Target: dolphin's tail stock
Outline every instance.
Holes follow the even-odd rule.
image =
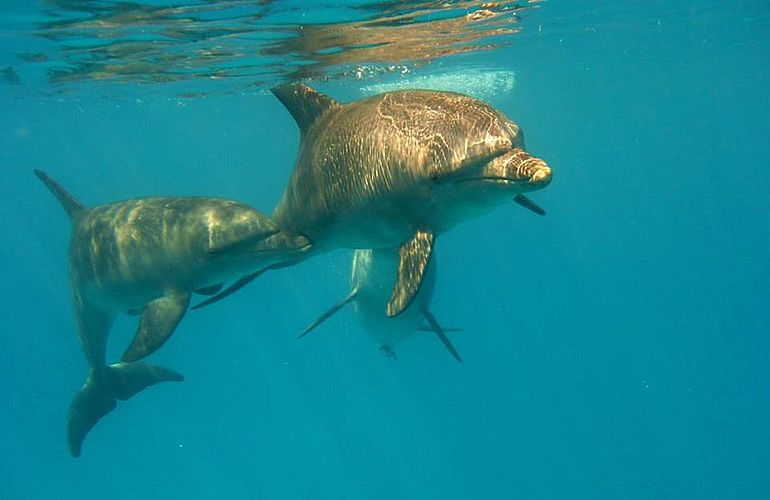
[[[43,182],[54,195],[56,197],[70,217],[74,219],[76,215],[85,210],[86,208],[75,198],[60,184],[54,179],[44,172],[40,170],[35,169],[34,172],[37,177]]]
[[[117,405],[117,400],[126,400],[148,387],[161,382],[170,381],[180,382],[184,380],[182,375],[166,368],[141,362],[128,363],[119,362],[97,370],[92,369],[85,384],[75,396],[70,406],[67,427],[69,450],[74,457],[80,457],[82,444],[87,434],[101,418],[111,412]]]

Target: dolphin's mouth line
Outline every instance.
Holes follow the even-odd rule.
[[[295,252],[301,252],[307,250],[312,247],[312,242],[297,248],[289,249],[275,249],[271,248],[251,250],[250,253],[261,254],[272,253]]]
[[[472,177],[460,179],[455,182],[482,181],[488,181],[505,184],[523,184],[527,182],[527,180],[517,179],[500,176],[481,176],[477,177]]]

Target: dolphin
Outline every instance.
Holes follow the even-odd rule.
[[[381,352],[395,359],[395,347],[420,331],[430,331],[436,334],[439,339],[449,352],[457,361],[462,362],[460,355],[445,332],[457,329],[443,329],[430,310],[430,306],[436,278],[436,257],[432,258],[426,268],[422,284],[414,299],[414,305],[396,317],[390,318],[382,314],[382,305],[388,298],[391,292],[393,277],[397,271],[399,260],[399,253],[397,249],[359,249],[353,253],[349,293],[340,301],[315,320],[300,333],[299,337],[305,336],[347,304],[351,304],[356,313],[363,328],[379,344]]]
[[[523,194],[546,187],[551,180],[551,170],[544,161],[526,153],[521,128],[483,101],[457,93],[422,90],[404,90],[388,92],[346,104],[341,103],[303,84],[287,84],[273,89],[273,93],[285,106],[297,123],[301,138],[297,161],[287,186],[272,216],[282,230],[306,235],[313,243],[313,253],[342,248],[398,249],[399,257],[395,282],[385,310],[387,316],[396,316],[406,309],[417,292],[431,257],[436,236],[464,221],[484,214],[513,197],[517,202],[538,213],[539,207]]]
[[[413,302],[417,307],[410,307],[396,317],[389,318],[381,314],[381,304],[387,300],[394,277],[398,268],[399,254],[396,249],[360,249],[353,252],[349,293],[305,328],[298,337],[302,338],[346,305],[351,304],[366,332],[378,342],[381,352],[394,359],[396,359],[395,346],[413,336],[418,330],[433,332],[456,360],[462,362],[460,355],[446,334],[460,329],[442,327],[429,309],[436,280],[437,264],[435,254],[428,262],[422,282]],[[545,210],[530,199],[518,195],[513,199],[519,204],[539,215],[545,215]]]
[[[69,250],[69,274],[78,334],[90,371],[85,383],[73,399],[69,410],[67,428],[69,450],[74,457],[80,456],[83,440],[97,422],[115,408],[118,400],[126,400],[147,387],[163,381],[183,381],[183,376],[171,370],[138,361],[156,350],[169,339],[188,307],[191,293],[212,294],[217,292],[224,281],[274,265],[298,261],[311,246],[307,237],[278,230],[271,218],[242,203],[226,199],[181,197],[145,197],[86,208],[46,173],[35,169],[35,174],[51,191],[71,218],[72,232]],[[123,313],[140,315],[136,335],[118,363],[106,364],[107,338],[115,317]]]

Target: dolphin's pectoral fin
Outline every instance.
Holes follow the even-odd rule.
[[[219,301],[234,293],[248,284],[263,273],[269,270],[274,270],[295,265],[299,262],[299,259],[287,262],[274,264],[253,273],[243,276],[230,286],[219,293],[192,307],[191,309],[195,310],[209,305]]]
[[[463,331],[463,328],[442,327],[442,330],[446,333],[451,333]],[[418,326],[418,330],[424,332],[429,332],[433,333],[435,331],[430,325],[426,325],[424,324],[419,327]]]
[[[80,456],[82,444],[87,434],[101,418],[111,412],[117,405],[116,398],[110,389],[108,381],[103,376],[97,377],[96,372],[92,370],[86,382],[73,399],[69,409],[67,427],[68,446],[70,452],[75,458]]]
[[[399,249],[399,259],[397,280],[386,309],[387,316],[392,317],[397,315],[404,311],[412,301],[418,290],[432,253],[434,237],[433,233],[422,231],[417,231],[412,239],[405,242]]]
[[[217,293],[222,289],[223,285],[222,283],[205,287],[194,290],[194,293],[201,295],[213,295]]]
[[[170,291],[165,295],[152,301],[145,306],[141,318],[139,327],[132,343],[124,353],[122,359],[126,362],[136,361],[154,352],[168,340],[184,314],[189,304],[190,298],[190,293],[185,291]]]
[[[439,324],[435,317],[427,308],[423,308],[421,312],[428,322],[432,329],[437,335],[440,340],[450,353],[457,361],[462,363],[463,361],[458,352],[446,335],[445,331]]]
[[[513,201],[525,208],[537,214],[542,216],[546,215],[546,211],[530,198],[522,194],[519,194],[514,197]]]
[[[219,293],[192,307],[191,309],[195,310],[204,307],[221,300],[234,293],[248,284],[270,268],[268,267],[258,271],[244,276],[235,282],[235,283]]]
[[[354,300],[357,294],[357,289],[354,289],[342,300],[333,306],[305,328],[298,336],[298,338],[302,338],[338,311],[347,304]]]
[[[182,375],[172,370],[159,366],[141,362],[129,363],[122,362],[109,365],[108,375],[110,386],[115,397],[120,400],[127,400],[144,389],[161,382],[171,381],[180,382],[185,379]]]

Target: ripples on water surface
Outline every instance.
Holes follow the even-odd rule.
[[[164,92],[184,96],[240,91],[250,87],[266,88],[284,80],[350,78],[368,80],[380,76],[398,79],[445,57],[490,50],[511,44],[524,29],[538,29],[529,19],[543,4],[535,0],[514,2],[450,1],[319,2],[311,9],[297,1],[249,1],[127,2],[76,0],[46,0],[40,19],[25,20],[23,35],[41,49],[35,52],[15,52],[4,60],[2,77],[7,83],[18,84],[27,79],[46,84],[45,91],[59,93],[78,92],[84,82],[94,81],[164,85]],[[512,73],[485,67],[487,83],[497,90],[512,86]],[[120,85],[101,86],[97,92],[116,93]],[[452,76],[438,78],[443,88],[452,87]],[[368,91],[382,91],[375,84]],[[423,79],[424,86],[433,83]]]

